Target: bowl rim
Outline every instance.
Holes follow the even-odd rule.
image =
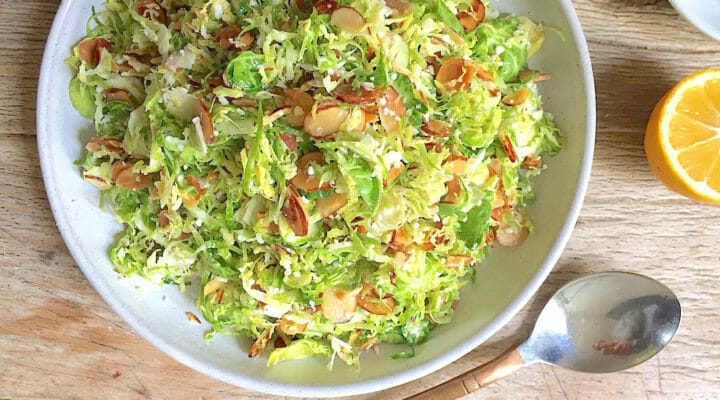
[[[253,378],[230,372],[194,357],[169,343],[146,327],[114,297],[106,289],[106,285],[94,271],[93,266],[74,241],[68,226],[69,221],[56,193],[58,189],[50,174],[53,157],[49,149],[48,104],[52,78],[52,48],[59,39],[62,25],[71,8],[74,0],[62,0],[56,14],[44,50],[39,77],[36,116],[37,142],[42,175],[51,210],[61,235],[69,251],[91,284],[113,311],[123,319],[138,334],[157,348],[177,361],[194,370],[221,381],[248,389],[281,396],[334,397],[365,394],[391,388],[420,378],[436,371],[457,360],[491,337],[514,317],[536,292],[552,270],[568,242],[582,207],[589,182],[594,150],[596,127],[596,104],[594,80],[588,46],[579,20],[570,0],[557,0],[568,20],[572,37],[577,44],[585,91],[587,95],[585,136],[582,163],[575,194],[561,230],[545,260],[517,298],[502,312],[482,329],[441,356],[406,370],[385,377],[338,385],[318,386],[279,383],[259,378]]]
[[[698,3],[685,1],[673,0],[669,0],[674,9],[687,21],[699,30],[714,39],[720,41],[720,28],[707,23],[703,20],[696,17],[695,14],[689,12],[689,10],[693,8],[693,5]]]

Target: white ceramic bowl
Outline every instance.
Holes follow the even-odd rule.
[[[700,30],[717,40],[720,40],[720,0],[670,0],[670,2],[677,11],[686,19]]]
[[[421,377],[454,361],[487,339],[511,319],[530,298],[549,274],[568,240],[579,213],[589,178],[595,134],[595,94],[588,51],[581,27],[569,0],[507,0],[498,5],[499,10],[526,16],[560,29],[565,37],[548,30],[545,47],[531,61],[532,66],[553,74],[553,80],[540,84],[546,107],[553,112],[567,139],[567,146],[559,155],[549,160],[549,168],[537,180],[537,201],[530,211],[537,230],[522,247],[514,249],[494,249],[490,258],[479,267],[476,283],[464,288],[452,324],[436,328],[427,344],[418,347],[414,359],[393,360],[388,356],[406,347],[382,345],[379,354],[368,353],[362,356],[360,369],[345,366],[339,361],[332,372],[325,370],[326,359],[313,359],[285,362],[267,369],[263,360],[247,358],[248,340],[219,335],[206,344],[202,334],[209,326],[189,324],[184,311],[194,310],[194,289],[182,295],[173,286],[157,287],[135,279],[118,279],[107,256],[114,235],[122,230],[110,213],[98,209],[98,191],[81,179],[78,168],[72,164],[81,155],[83,144],[92,133],[90,121],[82,118],[70,105],[67,88],[72,72],[63,62],[73,44],[83,36],[86,20],[97,1],[64,0],[59,8],[48,39],[40,75],[37,108],[38,147],[47,194],[59,229],[70,251],[88,279],[109,305],[138,333],[167,354],[191,368],[221,380],[255,390],[283,395],[325,397],[358,394],[385,389]]]

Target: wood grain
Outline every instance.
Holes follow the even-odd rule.
[[[397,399],[421,391],[479,365],[506,349],[519,337],[528,334],[535,316],[549,295],[562,284],[587,272],[607,270],[637,271],[658,278],[676,291],[684,306],[683,325],[671,346],[651,361],[625,372],[611,375],[582,375],[542,365],[531,366],[468,397],[494,399],[696,399],[720,398],[720,283],[720,223],[720,208],[699,205],[669,192],[652,176],[643,154],[642,136],[651,108],[664,92],[686,74],[705,67],[720,66],[720,46],[681,19],[665,0],[574,0],[589,41],[597,87],[598,119],[596,154],[588,196],[569,246],[539,294],[494,338],[455,363],[420,380],[385,392],[359,397],[365,399]],[[74,263],[60,237],[50,213],[41,178],[36,151],[34,113],[36,83],[43,47],[58,0],[0,1],[0,78],[4,84],[0,96],[0,176],[0,316],[0,399],[68,398],[239,399],[271,398],[212,380],[177,363],[136,335],[103,302]]]

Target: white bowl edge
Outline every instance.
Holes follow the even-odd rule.
[[[282,384],[262,379],[256,379],[228,372],[187,354],[147,328],[116,299],[108,294],[108,284],[96,276],[90,261],[75,243],[68,227],[69,220],[55,193],[59,190],[54,180],[50,178],[53,155],[48,149],[49,128],[46,124],[47,120],[50,73],[50,49],[58,40],[61,23],[70,9],[73,0],[62,0],[49,35],[41,66],[37,102],[37,139],[43,178],[52,212],[59,230],[70,252],[90,282],[110,307],[140,335],[169,356],[193,369],[226,382],[253,390],[284,396],[329,397],[355,395],[382,390],[414,380],[438,370],[466,354],[493,335],[511,319],[531,298],[549,274],[559,258],[569,239],[581,209],[589,181],[594,148],[596,119],[594,83],[588,48],[581,26],[570,0],[559,0],[569,22],[573,39],[577,43],[583,74],[583,81],[587,95],[585,143],[581,168],[574,198],[560,233],[545,260],[521,293],[508,307],[481,330],[464,342],[439,357],[418,366],[382,378],[321,388],[309,385]]]

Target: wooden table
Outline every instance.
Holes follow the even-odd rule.
[[[700,205],[669,192],[653,176],[643,155],[642,138],[650,110],[663,93],[683,76],[698,69],[720,65],[720,45],[681,20],[667,2],[659,0],[575,0],[575,4],[589,41],[597,86],[598,120],[596,154],[589,192],[576,229],[561,260],[537,296],[492,340],[448,367],[422,379],[388,391],[362,397],[368,399],[393,399],[425,389],[494,357],[516,339],[529,333],[531,323],[550,294],[565,282],[589,272],[608,270],[636,271],[656,277],[675,290],[685,308],[681,330],[667,350],[649,362],[622,373],[601,376],[577,374],[546,366],[534,365],[474,395],[486,399],[522,398],[527,399],[685,399],[720,398],[720,212],[720,208]],[[208,378],[172,360],[134,333],[100,298],[71,258],[55,226],[44,191],[36,150],[34,109],[38,71],[45,40],[59,2],[54,0],[0,1],[0,76],[4,87],[0,92],[0,367],[0,399],[49,398],[166,398],[170,399],[271,398]]]

